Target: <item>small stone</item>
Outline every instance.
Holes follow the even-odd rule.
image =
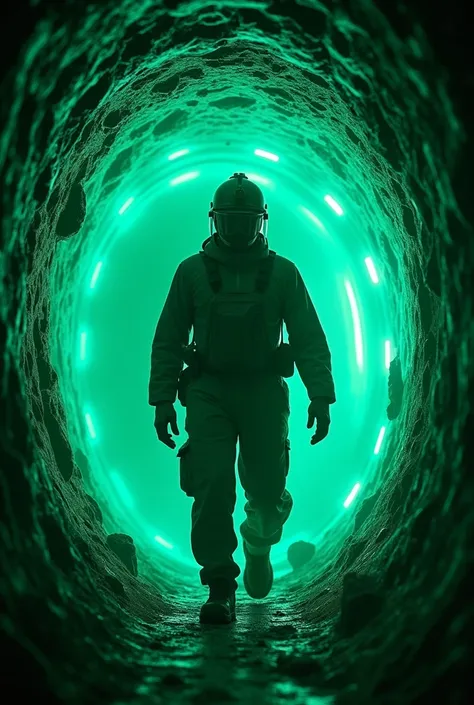
[[[87,508],[89,511],[88,513],[98,522],[102,525],[103,519],[103,515],[99,505],[97,501],[90,495],[86,493],[85,496],[87,503]]]
[[[267,633],[267,638],[277,640],[284,640],[292,637],[297,635],[297,630],[295,626],[290,624],[285,624],[272,627]]]
[[[118,596],[125,596],[125,591],[123,585],[119,579],[112,575],[108,575],[104,577],[104,581],[114,594]]]
[[[65,240],[79,232],[86,216],[86,197],[84,189],[81,183],[73,183],[72,187],[61,205],[61,211],[57,222],[56,233],[58,239]]]
[[[376,544],[380,543],[385,540],[388,536],[389,535],[389,531],[387,527],[383,527],[379,532],[375,540]]]
[[[163,677],[161,681],[162,685],[169,686],[184,686],[184,679],[179,675],[175,673],[168,673]]]
[[[352,636],[369,624],[380,612],[383,604],[383,598],[379,590],[374,576],[349,572],[344,576],[343,583],[343,590],[341,598],[341,612],[339,626],[341,632],[345,637]]]
[[[136,551],[132,537],[121,533],[115,533],[107,536],[107,544],[109,547],[121,561],[126,568],[136,577],[138,573]]]
[[[294,570],[297,570],[301,568],[305,565],[314,557],[316,548],[314,544],[304,541],[297,541],[289,546],[287,556],[288,561]]]
[[[315,675],[320,673],[322,669],[320,661],[311,656],[303,655],[288,655],[284,654],[279,656],[277,660],[277,670],[288,675],[296,677],[306,677]]]

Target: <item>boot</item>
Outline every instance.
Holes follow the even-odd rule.
[[[210,589],[210,594],[206,603],[201,607],[200,614],[200,622],[208,624],[228,624],[236,620],[235,601],[235,590],[230,587],[228,581],[224,579],[217,579],[209,585]]]
[[[245,589],[248,595],[255,599],[261,599],[266,597],[269,593],[273,584],[273,571],[270,559],[271,546],[267,549],[255,548],[249,547],[244,539],[243,547],[246,563],[243,576],[243,581]]]

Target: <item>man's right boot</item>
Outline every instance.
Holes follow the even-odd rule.
[[[213,583],[209,585],[210,593],[208,600],[201,608],[200,613],[200,622],[207,624],[228,624],[236,620],[235,601],[235,590],[231,589],[227,580],[223,579],[216,579]]]
[[[246,592],[251,597],[257,599],[265,598],[269,593],[273,584],[273,571],[270,559],[271,546],[264,548],[250,547],[244,539],[243,544],[244,554],[246,561],[243,577],[243,581]]]

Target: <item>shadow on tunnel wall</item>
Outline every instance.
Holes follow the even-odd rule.
[[[356,515],[351,535],[342,544],[337,532],[328,536],[326,554],[300,582],[295,550],[291,554],[296,576],[289,590],[293,614],[316,630],[323,625],[331,641],[310,686],[345,697],[339,702],[465,703],[465,673],[473,658],[473,613],[469,587],[473,564],[474,484],[472,469],[473,335],[472,286],[473,268],[471,107],[473,83],[466,21],[459,3],[445,12],[410,3],[411,10],[391,8],[383,19],[367,2],[314,4],[275,3],[271,12],[244,4],[235,14],[224,8],[204,22],[198,5],[190,18],[185,3],[104,3],[16,3],[16,17],[3,31],[2,133],[1,138],[2,202],[1,381],[1,626],[5,680],[19,694],[30,689],[50,702],[114,702],[133,695],[144,674],[134,666],[133,646],[152,651],[149,626],[157,628],[179,611],[174,597],[192,595],[163,562],[163,570],[125,533],[107,534],[103,527],[108,504],[87,491],[90,472],[86,455],[71,440],[57,378],[49,357],[48,340],[50,308],[48,274],[60,241],[81,236],[88,209],[100,209],[149,140],[166,140],[199,113],[193,102],[171,111],[157,96],[173,96],[186,76],[202,99],[217,59],[230,64],[241,51],[255,80],[276,80],[285,108],[302,80],[314,91],[313,114],[349,135],[348,154],[381,180],[377,206],[396,222],[400,241],[391,244],[378,233],[373,240],[393,274],[393,304],[403,300],[403,311],[393,315],[408,337],[402,360],[395,361],[387,391],[387,419],[396,428],[381,482]],[[202,48],[202,55],[176,64],[159,60],[175,46],[185,46],[192,36]],[[268,41],[266,62],[264,43],[225,41],[253,23]],[[352,117],[349,129],[331,111],[336,93]],[[140,117],[154,99],[164,119],[149,126]],[[136,120],[136,155],[122,136]],[[287,70],[286,61],[301,59],[300,47],[309,63]],[[105,668],[110,674],[110,685],[97,690]],[[68,47],[72,48],[68,66],[60,66]],[[354,201],[365,207],[364,196],[355,192]],[[191,696],[200,690],[189,682]]]

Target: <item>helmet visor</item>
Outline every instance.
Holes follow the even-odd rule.
[[[263,216],[253,212],[237,211],[227,211],[223,212],[216,212],[215,217],[216,229],[219,236],[227,246],[237,249],[244,249],[249,247],[254,243],[260,232],[263,222]]]

